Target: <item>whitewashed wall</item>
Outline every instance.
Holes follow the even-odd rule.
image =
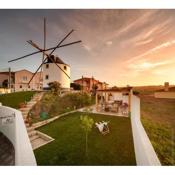
[[[28,165],[36,165],[36,162],[34,154],[32,148],[27,132],[24,122],[21,112],[12,108],[7,107],[3,106],[0,106],[0,130],[12,143],[15,149],[15,165],[21,165],[19,166]],[[9,116],[13,116],[15,117],[12,117],[13,121],[12,123],[5,124],[3,119],[1,118]]]
[[[43,87],[46,88],[48,87],[48,83],[50,82],[57,81],[61,83],[62,88],[70,88],[70,80],[63,71],[58,68],[54,63],[48,63],[49,67],[50,68],[46,68],[46,64],[43,65]],[[70,67],[68,65],[62,64],[60,64],[56,63],[68,74],[69,77],[70,75]],[[47,81],[45,78],[47,74],[49,77],[49,78]],[[64,70],[64,65],[68,69]]]
[[[111,98],[110,96],[110,100],[113,100],[111,101],[116,100],[121,100],[125,103],[128,103],[128,95],[122,95],[122,93],[120,92],[114,92],[116,93],[111,92],[112,96]]]
[[[141,165],[146,166],[150,165],[152,166],[161,165],[161,164],[150,141],[148,137],[140,120],[140,99],[136,96],[132,95],[131,98],[131,120],[134,143],[134,146],[136,158],[137,165]]]

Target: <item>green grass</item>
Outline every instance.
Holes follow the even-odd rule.
[[[163,166],[164,165],[175,165],[175,99],[157,99],[152,96],[141,96],[141,112],[142,122],[147,133],[159,158]]]
[[[132,134],[130,120],[130,118],[119,117],[103,115],[95,114],[87,114],[93,118],[95,122],[104,121],[110,121],[109,125],[110,133],[106,135],[102,135],[94,125],[92,130],[89,134],[88,141],[88,157],[85,156],[85,134],[82,129],[81,126],[80,116],[85,114],[80,112],[77,112],[60,118],[57,120],[47,125],[40,128],[38,130],[46,134],[47,134],[55,139],[54,141],[46,145],[39,148],[34,151],[38,166],[39,165],[136,165]]]
[[[17,92],[6,94],[0,95],[0,102],[5,106],[7,106],[18,109],[19,108],[19,104],[26,101],[30,101],[31,97],[36,93],[33,91],[24,91],[22,92]]]
[[[175,165],[175,144],[174,131],[171,127],[164,124],[157,123],[147,119],[143,118],[142,121],[143,124],[147,133],[158,156],[163,166],[164,165]]]

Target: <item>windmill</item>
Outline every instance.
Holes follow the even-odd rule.
[[[25,58],[39,53],[43,53],[42,62],[39,66],[35,72],[32,76],[28,83],[29,86],[30,84],[40,69],[41,69],[41,73],[43,70],[43,87],[44,89],[48,88],[48,83],[54,81],[58,81],[61,85],[62,88],[70,88],[70,67],[60,59],[60,58],[53,55],[56,49],[68,46],[82,42],[81,40],[76,41],[65,44],[61,44],[75,31],[73,30],[72,30],[60,41],[58,43],[55,47],[50,48],[46,49],[46,20],[44,17],[44,41],[43,48],[42,48],[37,44],[31,40],[28,40],[27,43],[34,47],[34,48],[38,50],[38,51],[31,53],[15,59],[9,61],[7,62],[12,62],[20,60]],[[50,53],[47,53],[47,51],[50,51]]]

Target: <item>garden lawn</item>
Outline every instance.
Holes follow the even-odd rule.
[[[30,100],[32,97],[36,92],[32,91],[24,91],[20,92],[16,92],[7,94],[4,94],[0,95],[0,101],[2,104],[2,105],[11,107],[17,109],[19,108],[19,104],[25,102],[30,101]]]
[[[89,134],[88,141],[88,157],[85,156],[85,134],[81,126],[80,116],[86,113],[76,112],[60,118],[51,123],[39,128],[39,132],[40,131],[56,139],[52,142],[39,148],[34,151],[38,166],[39,165],[136,165],[134,149],[130,118],[111,116],[96,114],[88,114],[95,122],[104,121],[109,121],[110,133],[106,135],[102,135],[94,125],[93,126],[92,130]]]

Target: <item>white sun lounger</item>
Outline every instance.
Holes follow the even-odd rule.
[[[104,122],[100,122],[98,123],[96,122],[95,124],[96,126],[103,135],[107,134],[108,133],[109,133],[108,123],[110,122],[106,122],[102,121]],[[104,127],[107,127],[107,130],[104,131]]]

